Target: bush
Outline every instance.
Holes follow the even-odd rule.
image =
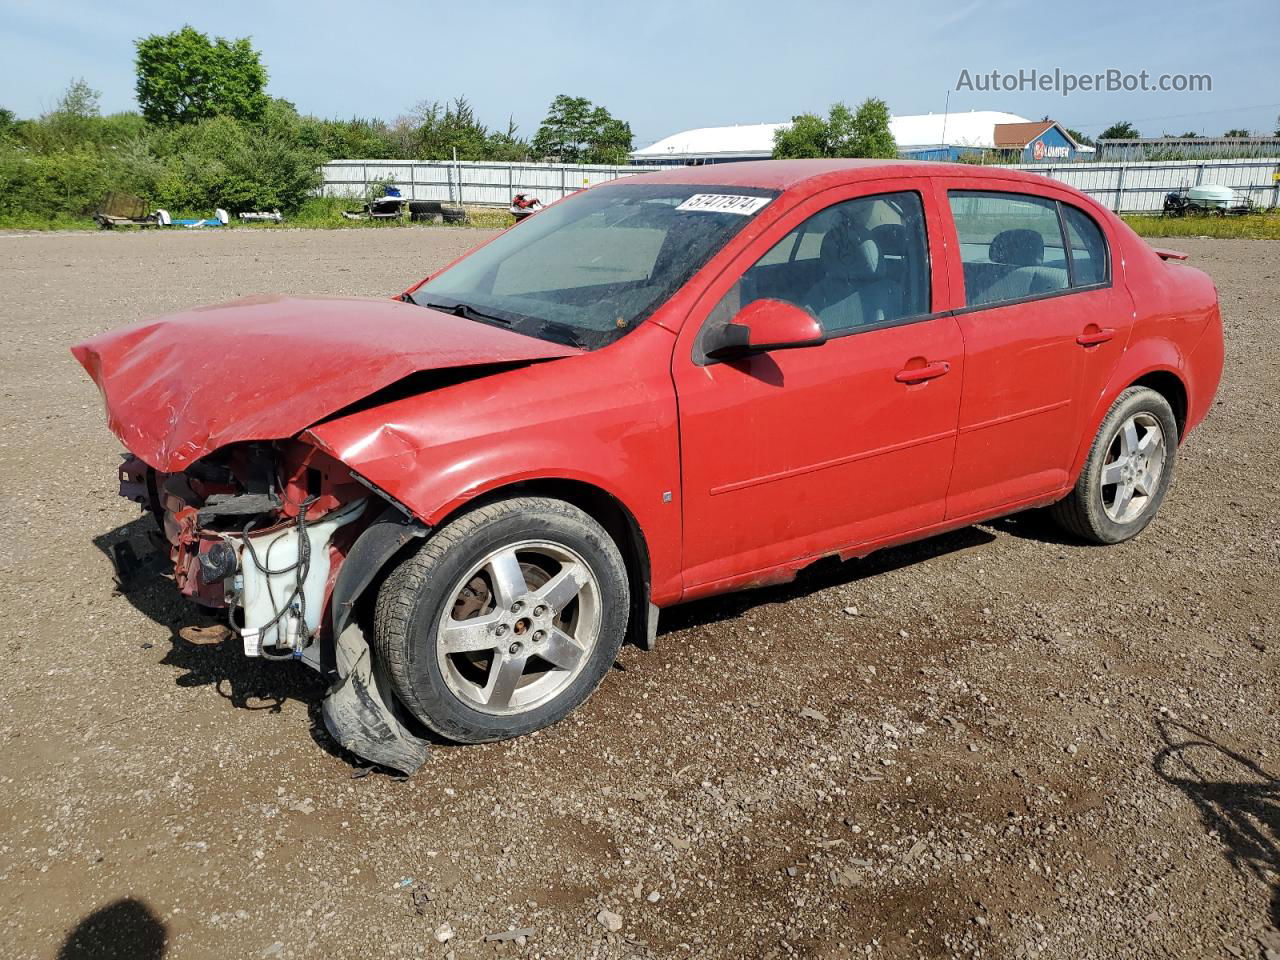
[[[0,216],[7,224],[29,224],[44,219],[82,218],[95,211],[106,193],[113,191],[137,194],[152,208],[206,214],[220,206],[234,212],[255,209],[296,210],[321,183],[322,153],[302,135],[310,120],[299,117],[293,105],[283,100],[267,100],[253,121],[220,115],[181,125],[157,126],[133,111],[102,117],[97,108],[97,93],[83,81],[74,81],[53,110],[34,121],[18,120],[8,111],[0,111]]]
[[[155,185],[154,198],[159,205],[183,210],[210,210],[219,205],[234,213],[249,210],[296,209],[320,183],[320,154],[301,145],[286,132],[221,116],[178,127],[165,134],[157,151],[164,159],[164,173]]]
[[[102,197],[111,187],[108,165],[100,155],[91,151],[64,152],[44,155],[30,153],[22,148],[0,147],[0,216],[9,219],[21,214],[51,217],[82,216],[93,211]]]

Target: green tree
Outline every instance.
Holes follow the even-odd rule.
[[[1094,140],[1081,132],[1071,128],[1065,128],[1068,135],[1079,144],[1088,146],[1092,146],[1096,143]]]
[[[1251,135],[1249,130],[1241,128],[1233,128],[1224,132],[1223,136],[1229,138],[1239,138],[1250,137]]]
[[[180,30],[166,35],[153,34],[136,41],[137,98],[145,118],[152,123],[186,123],[221,115],[247,121],[260,119],[270,100],[264,92],[268,73],[247,37],[229,41],[221,36],[213,40],[188,25]]]
[[[633,134],[629,123],[616,119],[604,106],[595,106],[586,98],[561,94],[552,101],[546,117],[536,133],[531,146],[533,154],[541,159],[567,163],[624,163],[633,146]]]
[[[583,162],[595,164],[625,164],[633,147],[633,134],[629,123],[616,119],[603,107],[598,107],[593,110],[591,117],[591,128]]]
[[[1179,138],[1184,139],[1195,139],[1200,138],[1200,134],[1194,131],[1188,131],[1179,135]]]
[[[895,158],[898,154],[897,146],[890,128],[890,115],[886,102],[878,98],[867,98],[859,106],[853,117],[850,136],[845,148],[853,152],[844,152],[841,156],[880,158]]]
[[[505,132],[494,130],[488,136],[485,146],[485,158],[490,160],[506,162],[517,162],[525,159],[529,156],[530,150],[529,144],[517,135],[518,128],[513,119],[509,117],[507,128]]]
[[[401,152],[386,123],[382,120],[353,117],[349,120],[326,120],[311,116],[300,117],[297,132],[300,145],[319,152],[325,159],[409,159],[412,152]]]
[[[421,159],[452,159],[455,149],[459,160],[486,160],[486,144],[489,134],[487,129],[478,119],[473,108],[465,97],[457,97],[452,102],[443,104],[437,101],[422,101],[413,109],[412,118],[417,124],[416,146],[415,155]]]
[[[533,151],[539,158],[567,163],[580,162],[586,141],[589,135],[588,124],[591,111],[591,103],[588,99],[561,94],[556,96],[549,107],[547,115],[534,137],[532,144]]]
[[[1113,124],[1107,128],[1099,135],[1099,139],[1136,139],[1140,138],[1140,132],[1128,121],[1121,121]]]
[[[72,80],[52,110],[26,129],[24,139],[29,147],[39,152],[76,151],[85,149],[96,143],[100,118],[99,92],[90,87],[84,79]]]
[[[55,108],[54,113],[81,119],[86,119],[100,116],[100,91],[93,89],[82,77],[71,82]]]
[[[853,113],[842,101],[832,105],[825,120],[814,114],[804,114],[793,117],[792,126],[776,129],[773,157],[778,158],[834,157],[895,158],[899,153],[889,125],[890,117],[886,102],[878,98],[866,98]]]
[[[831,125],[816,114],[807,113],[794,116],[789,127],[783,126],[776,129],[774,133],[773,157],[779,159],[833,156]]]

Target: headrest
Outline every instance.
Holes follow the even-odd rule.
[[[820,253],[824,270],[827,274],[847,279],[864,281],[874,279],[878,276],[880,265],[880,252],[876,242],[867,235],[844,223],[829,230],[823,240]]]
[[[871,232],[871,238],[877,244],[881,256],[906,257],[907,235],[905,225],[886,223],[875,227]]]
[[[1044,249],[1043,237],[1036,231],[1028,229],[1010,229],[997,234],[990,244],[989,255],[990,262],[1022,266],[1032,266],[1042,264]]]

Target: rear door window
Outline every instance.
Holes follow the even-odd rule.
[[[957,232],[964,276],[966,306],[975,306],[1022,300],[1054,293],[1069,288],[1069,268],[1057,203],[1050,199],[1023,194],[970,191],[950,191],[948,197]]]

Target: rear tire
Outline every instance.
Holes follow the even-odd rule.
[[[613,663],[626,632],[629,607],[628,577],[619,549],[604,529],[582,510],[560,500],[522,496],[476,508],[437,531],[391,573],[379,591],[375,613],[374,646],[402,703],[420,722],[439,735],[464,744],[515,737],[556,723],[588,698]]]
[[[1169,403],[1158,393],[1146,387],[1131,387],[1122,392],[1103,419],[1072,494],[1050,508],[1050,516],[1067,532],[1096,544],[1114,544],[1134,537],[1152,521],[1173,479],[1178,439],[1177,423]]]

